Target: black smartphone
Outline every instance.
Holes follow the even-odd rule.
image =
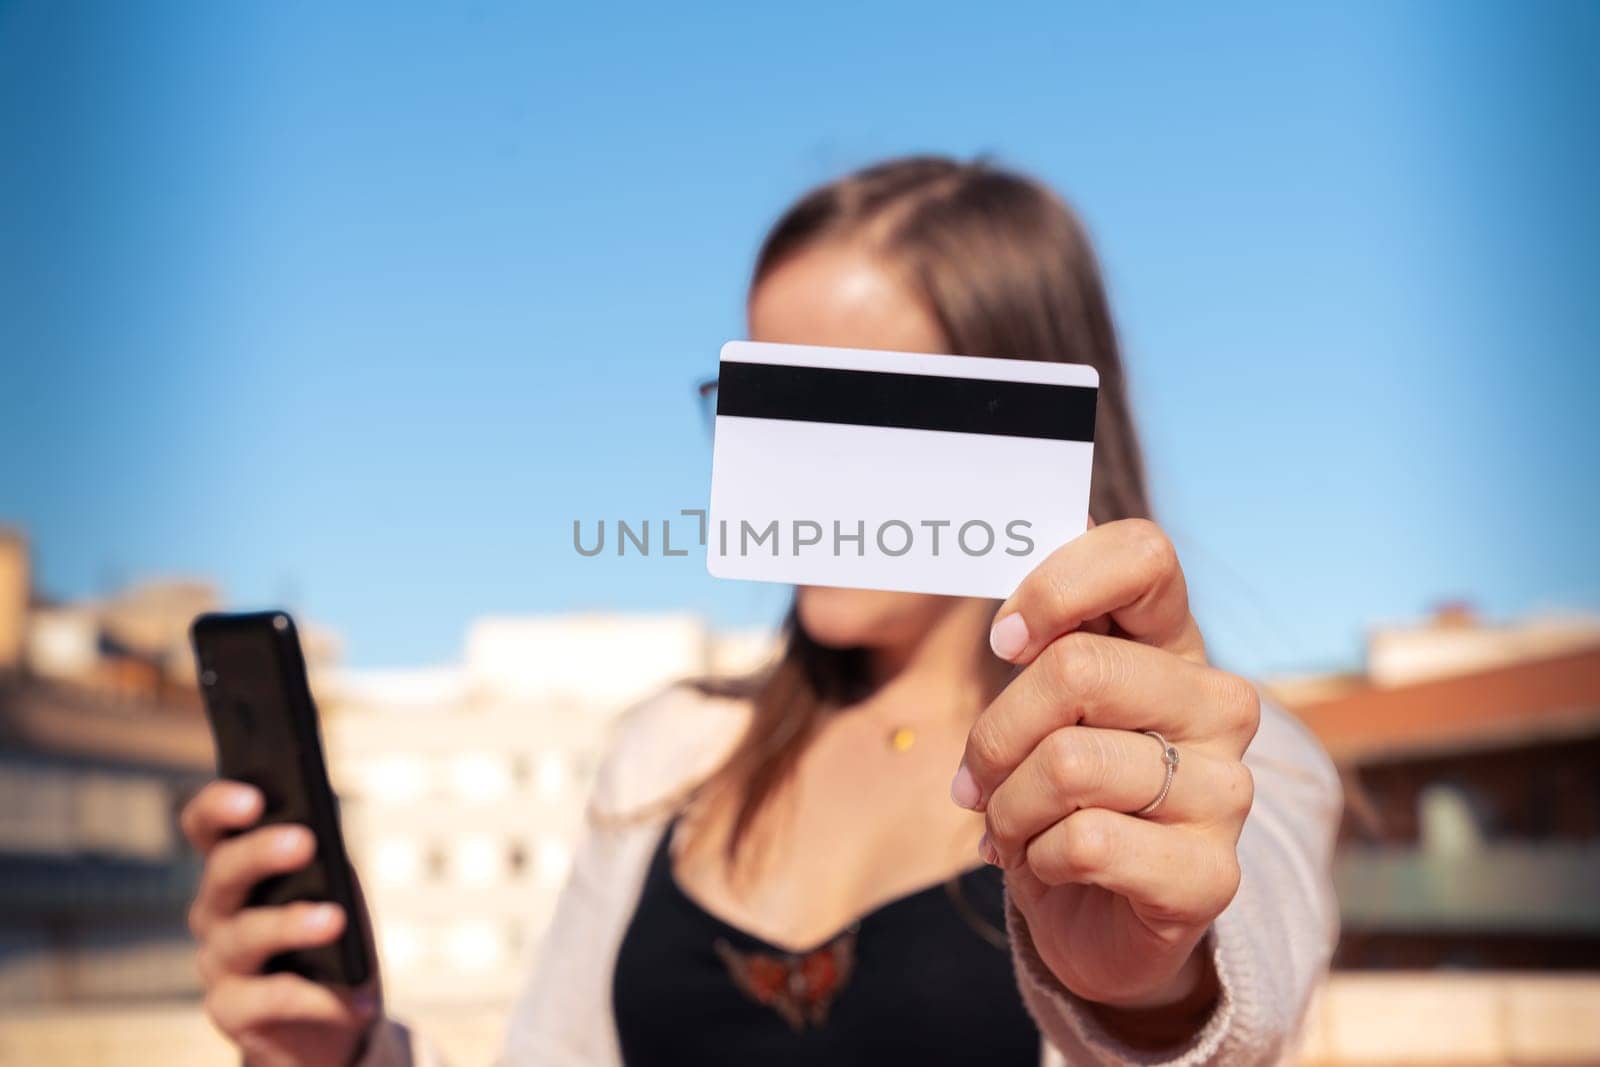
[[[261,881],[250,896],[249,906],[276,906],[298,901],[332,901],[343,906],[348,921],[338,940],[325,946],[279,954],[265,965],[268,972],[289,971],[330,986],[359,986],[368,981],[375,968],[362,927],[366,917],[361,910],[340,827],[337,804],[326,771],[316,709],[311,696],[296,628],[288,613],[273,611],[247,614],[209,614],[198,617],[190,627],[201,691],[215,745],[218,775],[255,786],[265,799],[261,825],[294,823],[308,827],[315,837],[316,852],[307,867]]]

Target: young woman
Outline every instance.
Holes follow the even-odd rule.
[[[797,589],[781,660],[746,686],[683,685],[629,714],[595,785],[590,825],[531,981],[510,1022],[507,1064],[1270,1063],[1285,1055],[1336,936],[1327,865],[1340,799],[1336,776],[1316,743],[1242,679],[1208,664],[1177,556],[1150,516],[1110,313],[1090,245],[1070,210],[1037,182],[984,165],[918,158],[877,165],[808,194],[779,221],[759,254],[748,302],[750,336],[764,341],[1081,362],[1100,370],[1091,530],[1050,555],[1005,602],[822,588]],[[255,1064],[400,1064],[426,1060],[425,1043],[383,1016],[374,996],[341,996],[292,976],[259,974],[272,953],[331,941],[347,919],[334,906],[241,907],[255,881],[306,862],[312,843],[299,828],[253,829],[261,799],[240,783],[213,782],[185,809],[185,830],[208,860],[192,914],[210,1015]]]

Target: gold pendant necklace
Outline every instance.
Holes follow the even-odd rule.
[[[909,750],[916,743],[917,737],[916,731],[911,727],[902,725],[893,729],[889,734],[887,739],[889,747],[897,753],[903,753]]]

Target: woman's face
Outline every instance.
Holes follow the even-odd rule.
[[[748,307],[750,335],[755,341],[917,352],[939,352],[947,347],[936,321],[892,273],[857,245],[835,241],[806,250],[774,269],[752,292]],[[827,647],[898,648],[917,641],[956,600],[927,595],[807,586],[797,589],[798,620],[812,639]]]

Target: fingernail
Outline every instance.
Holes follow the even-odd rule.
[[[984,863],[995,866],[999,866],[999,859],[998,854],[989,835],[986,831],[980,838],[978,845],[978,856]]]
[[[339,914],[339,909],[336,905],[328,903],[314,905],[307,913],[306,924],[314,929],[325,929],[332,926],[337,921]]]
[[[951,783],[950,794],[954,803],[960,807],[969,810],[977,810],[980,799],[980,789],[968,767],[963,763],[959,768]]]
[[[256,795],[251,789],[241,788],[231,792],[226,801],[228,808],[234,813],[241,816],[247,815],[253,811],[256,800]]]
[[[276,836],[275,847],[278,852],[286,855],[298,851],[302,845],[306,831],[298,827],[287,827],[279,832]]]
[[[1021,614],[1014,612],[997,621],[991,629],[990,638],[991,648],[995,655],[1003,660],[1010,661],[1022,652],[1027,645],[1029,638],[1027,625]]]

